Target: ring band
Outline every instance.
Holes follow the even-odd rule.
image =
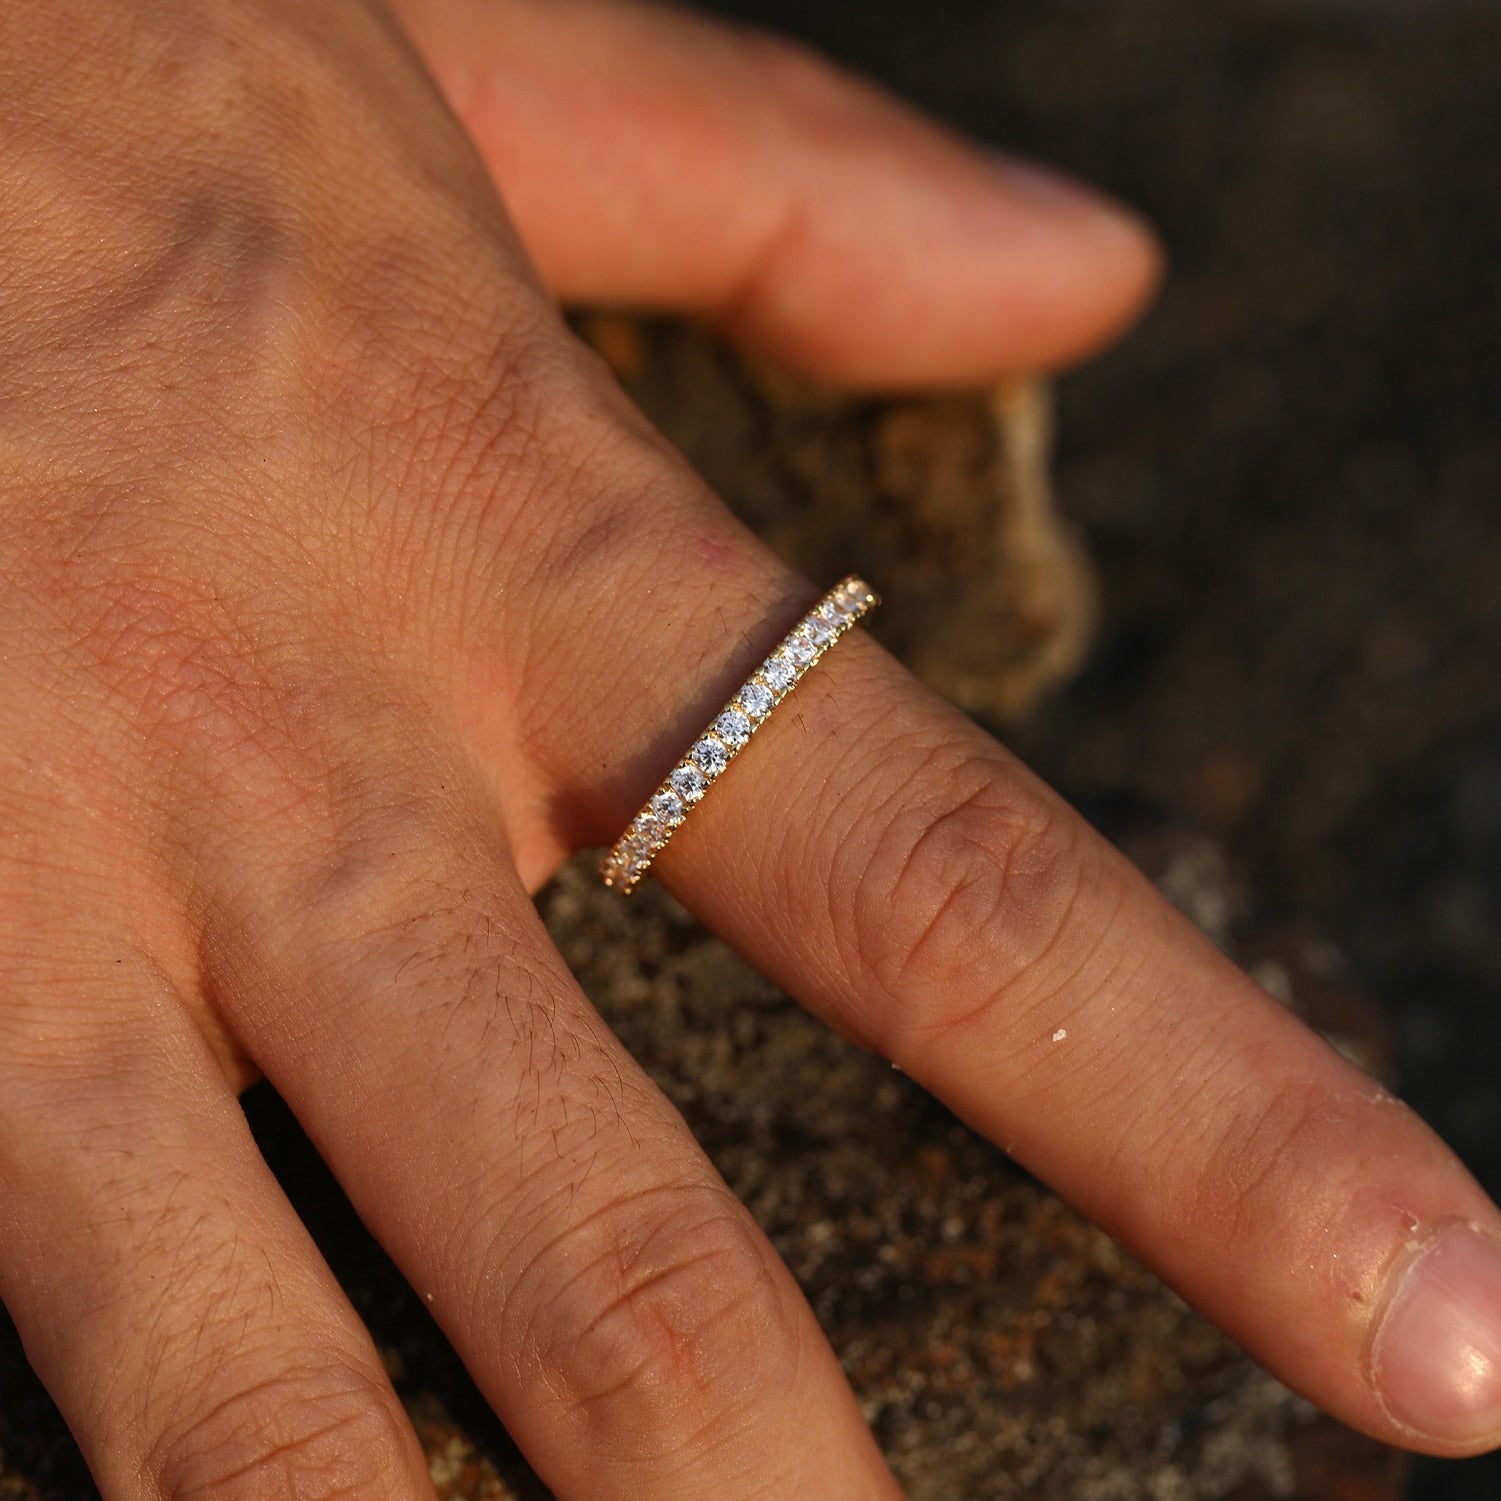
[[[838,638],[880,603],[878,595],[860,578],[851,574],[828,591],[805,615],[721,709],[632,820],[602,861],[599,872],[604,884],[627,895],[633,891],[683,820],[771,713]]]

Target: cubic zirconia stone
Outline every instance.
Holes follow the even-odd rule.
[[[701,771],[695,766],[683,766],[675,769],[671,774],[669,780],[672,787],[686,806],[693,806],[703,795],[707,785]]]
[[[664,831],[654,813],[647,811],[638,814],[632,825],[632,835],[648,846],[660,838]]]
[[[783,648],[795,664],[804,666],[811,662],[817,654],[815,646],[809,636],[801,628],[790,638]]]
[[[763,665],[761,670],[763,676],[772,689],[779,693],[785,691],[792,683],[797,675],[791,660],[779,654],[773,654]]]
[[[842,622],[845,617],[845,612],[841,612],[835,603],[831,601],[825,601],[818,607],[817,616],[832,630],[837,628]]]
[[[681,823],[685,815],[685,810],[682,800],[674,790],[666,789],[655,794],[651,801],[652,812],[665,828],[674,828]]]
[[[714,733],[727,745],[737,747],[744,744],[749,737],[752,726],[747,716],[738,709],[729,708],[718,715],[713,724]]]
[[[803,629],[816,647],[822,647],[828,644],[834,637],[835,632],[829,624],[820,616],[813,616],[805,624]]]
[[[775,699],[771,691],[762,682],[752,681],[742,688],[738,696],[738,701],[747,717],[753,722],[758,721],[766,715],[774,705]]]
[[[707,780],[711,780],[721,772],[728,763],[729,753],[725,746],[716,739],[706,736],[694,745],[689,756],[702,772]]]

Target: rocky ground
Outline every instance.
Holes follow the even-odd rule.
[[[587,324],[629,384],[738,505],[817,577],[861,566],[892,601],[877,631],[1077,798],[1262,978],[1398,1083],[1501,1192],[1501,1043],[1493,1013],[1501,960],[1501,435],[1493,419],[1501,389],[1501,159],[1495,151],[1501,7],[1451,0],[1131,0],[946,0],[934,6],[747,0],[738,9],[802,31],[988,139],[1070,164],[1138,202],[1165,228],[1175,268],[1164,302],[1127,346],[1061,386],[1059,490],[1099,580],[1080,570],[1066,532],[1030,524],[991,398],[874,406],[807,392],[658,325]],[[1316,1418],[1033,1182],[892,1073],[829,1039],[657,893],[625,910],[572,869],[543,897],[550,922],[591,993],[678,1103],[803,1279],[913,1497],[1182,1501],[1192,1498],[1457,1501],[1501,1494],[1496,1464],[1419,1465],[1405,1481],[1393,1457]],[[378,1337],[419,1419],[445,1497],[541,1496],[414,1300],[361,1230],[275,1100],[260,1094],[248,1106],[266,1148]],[[88,1496],[87,1478],[14,1344],[0,1334],[0,1498]],[[963,609],[990,623],[991,657],[963,658],[933,603],[953,576]],[[1037,695],[1069,672],[1088,632],[1093,648],[1061,691]],[[1353,998],[1371,994],[1389,1026]]]

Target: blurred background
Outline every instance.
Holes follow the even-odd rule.
[[[1396,1035],[1400,1092],[1437,1125],[1495,1195],[1501,1187],[1501,528],[1501,5],[1491,0],[840,0],[719,0],[707,7],[799,34],[983,140],[1069,167],[1138,205],[1162,229],[1173,264],[1164,298],[1127,344],[1060,385],[1060,486],[1064,509],[1082,527],[1104,583],[1104,628],[1085,673],[1007,738],[1050,780],[1078,797],[1125,788],[1198,816],[1246,867],[1260,897],[1313,920],[1346,951],[1356,983],[1381,1004]],[[1419,1465],[1410,1494],[1425,1501],[1501,1496],[1501,1461]]]

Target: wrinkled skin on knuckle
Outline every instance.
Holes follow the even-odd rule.
[[[1005,766],[961,756],[957,761],[940,746],[929,758],[938,775],[902,783],[942,789],[891,807],[878,837],[841,871],[837,860],[833,888],[843,893],[849,917],[836,928],[851,935],[852,957],[875,982],[882,1004],[874,1008],[870,1044],[895,1057],[914,1038],[931,1042],[998,1006],[1022,1006],[1028,985],[1041,985],[1062,962],[1079,881],[1079,841],[1071,821],[1047,794]]]
[[[186,1182],[185,1192],[141,1221],[140,1283],[119,1306],[154,1359],[146,1379],[107,1372],[100,1398],[129,1423],[118,1458],[135,1451],[140,1485],[128,1491],[169,1498],[234,1498],[296,1497],[301,1501],[350,1496],[406,1497],[412,1493],[414,1443],[408,1425],[370,1347],[340,1327],[287,1321],[273,1253],[237,1234],[232,1221],[207,1212],[200,1185]],[[130,1202],[132,1185],[148,1168],[127,1151],[117,1160],[121,1197]],[[101,1194],[101,1215],[114,1203],[113,1185]]]
[[[331,1364],[277,1369],[274,1374],[246,1381],[215,1401],[213,1388],[195,1393],[185,1414],[161,1431],[142,1466],[149,1493],[169,1501],[292,1501],[338,1501],[342,1498],[405,1498],[418,1490],[405,1419],[391,1397],[361,1371]]]
[[[615,1199],[561,1233],[532,1259],[526,1275],[512,1289],[505,1323],[523,1364],[556,1395],[581,1428],[627,1461],[666,1460],[690,1465],[695,1455],[740,1422],[768,1392],[787,1387],[797,1360],[795,1320],[770,1259],[772,1253],[724,1189],[667,1186]]]
[[[1243,1247],[1248,1258],[1262,1254],[1258,1248],[1274,1245],[1276,1256],[1299,1262],[1298,1243],[1326,1244],[1356,1203],[1359,1184],[1368,1163],[1369,1103],[1356,1095],[1344,1098],[1331,1094],[1325,1081],[1288,1079],[1275,1089],[1266,1088],[1263,1075],[1253,1073],[1248,1082],[1222,1092],[1209,1083],[1196,1130],[1214,1144],[1193,1160],[1209,1166],[1182,1188],[1188,1222],[1203,1225],[1227,1246]],[[1162,1160],[1172,1162],[1177,1154],[1161,1147]]]
[[[444,640],[494,656],[498,607],[504,603],[504,654],[512,683],[524,679],[531,641],[556,636],[556,626],[536,627],[536,615],[549,613],[563,593],[607,587],[611,550],[638,532],[649,514],[638,494],[666,464],[660,449],[631,430],[588,362],[579,360],[567,333],[549,321],[527,319],[463,350],[410,344],[397,355],[388,347],[380,358],[403,366],[374,381],[362,379],[353,413],[336,420],[369,431],[376,473],[402,476],[400,485],[375,485],[361,498],[363,527],[386,542],[377,565],[380,575],[396,581],[391,601],[407,632],[419,631],[423,619],[443,621]],[[372,424],[367,409],[369,389],[383,390],[386,406]]]

